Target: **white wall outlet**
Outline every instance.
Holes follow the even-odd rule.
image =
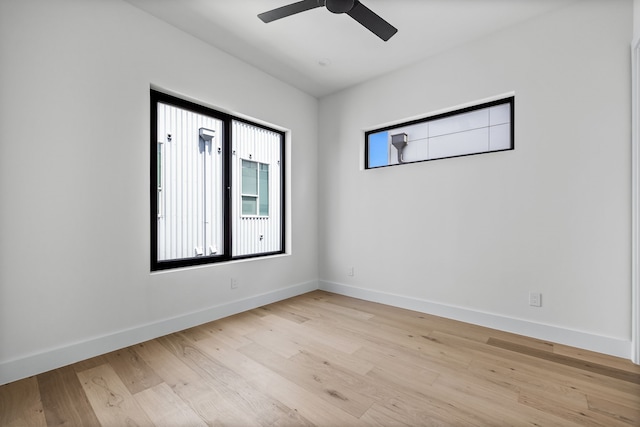
[[[529,305],[535,307],[540,307],[542,306],[541,293],[533,292],[529,292]]]
[[[347,275],[350,276],[354,276],[354,268],[355,267],[351,266],[348,268]]]
[[[238,280],[234,278],[231,278],[231,282],[230,285],[231,289],[235,289],[238,288]]]

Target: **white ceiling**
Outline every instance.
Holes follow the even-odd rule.
[[[443,51],[564,6],[578,0],[360,0],[364,4],[400,30],[388,42],[384,42],[345,14],[336,15],[323,8],[314,9],[266,24],[257,18],[257,14],[291,3],[296,0],[126,0],[131,4],[192,35],[316,97],[320,97],[401,68]]]

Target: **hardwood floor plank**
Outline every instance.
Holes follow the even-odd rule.
[[[310,425],[310,423],[294,411],[283,404],[256,390],[241,377],[223,365],[219,363],[198,348],[196,344],[178,333],[157,339],[161,344],[200,376],[203,381],[222,393],[237,407],[250,414],[263,425],[269,425],[286,420],[292,422],[296,422],[300,425]]]
[[[325,326],[322,329],[329,330],[338,327],[351,331],[358,337],[375,341],[379,341],[381,337],[386,341],[410,348],[417,348],[422,340],[418,339],[424,335],[426,335],[431,331],[425,330],[418,332],[407,329],[402,329],[396,326],[392,326],[377,324],[370,318],[365,321],[361,321],[349,319],[341,319],[312,320],[308,323],[307,327],[316,327],[321,330],[320,326]]]
[[[564,419],[566,423],[570,422],[582,426],[622,426],[624,424],[612,417],[608,416],[586,409],[579,408],[572,405],[567,405],[557,399],[557,396],[552,396],[523,391],[520,395],[519,402],[523,404],[539,410],[542,412],[552,414]]]
[[[387,419],[396,420],[402,424],[413,426],[481,426],[485,425],[471,413],[436,397],[432,396],[424,396],[420,399],[398,393],[394,396],[390,396],[372,406],[372,410],[383,414]]]
[[[509,389],[486,383],[479,378],[462,372],[460,375],[440,375],[432,386],[433,392],[440,396],[446,396],[447,401],[454,402],[458,405],[470,408],[476,413],[485,425],[496,426],[531,426],[560,425],[567,422],[553,414],[547,414],[521,404],[519,400],[519,393]],[[496,412],[495,402],[500,402],[500,410]]]
[[[212,333],[216,333],[212,328],[206,327],[211,324],[206,324],[204,325],[197,326],[181,331],[182,335],[183,334],[193,341],[196,342],[210,337]]]
[[[371,405],[374,401],[346,387],[329,374],[317,371],[301,363],[299,359],[286,359],[255,343],[238,349],[239,352],[270,369],[290,381],[297,384],[309,392],[317,395],[340,409],[357,418],[361,416]]]
[[[240,313],[229,317],[220,319],[212,322],[215,327],[233,336],[244,336],[258,330],[262,330],[263,326],[260,321],[260,317],[256,316],[254,312],[250,311]]]
[[[640,408],[640,393],[629,393],[616,386],[630,384],[622,381],[608,385],[604,384],[596,378],[583,378],[572,375],[571,368],[560,367],[569,372],[548,368],[549,362],[536,367],[518,361],[484,356],[475,358],[470,367],[470,372],[486,381],[518,392],[523,391],[530,391],[537,394],[545,394],[551,396],[562,395],[569,395],[576,393],[583,395],[613,399],[630,407]]]
[[[536,388],[543,389],[547,393],[557,393],[566,394],[572,391],[604,397],[615,395],[617,399],[625,401],[633,400],[631,406],[639,404],[635,396],[640,396],[640,387],[636,384],[618,380],[586,371],[564,364],[559,364],[547,358],[514,358],[510,351],[500,347],[488,346],[461,338],[437,332],[433,334],[439,341],[447,342],[451,345],[457,345],[475,356],[470,369],[474,370],[479,366],[485,366],[485,378],[489,380],[493,377],[498,381],[504,383],[510,383],[513,388],[517,390],[521,388]],[[489,348],[494,347],[496,351]]]
[[[39,389],[46,420],[48,425],[61,426],[98,426],[99,422],[90,404],[74,368],[70,366],[66,366],[37,376]]]
[[[214,337],[200,342],[197,345],[222,364],[228,367],[241,376],[254,387],[271,396],[296,411],[315,425],[326,426],[362,426],[366,425],[356,418],[321,398],[316,394],[308,391],[296,383],[278,374],[262,364],[227,346]]]
[[[299,353],[302,348],[297,337],[293,337],[284,333],[283,333],[276,329],[269,328],[264,330],[254,332],[245,336],[252,341],[259,344],[284,358],[289,358],[294,356]]]
[[[334,316],[342,318],[350,318],[356,320],[367,320],[372,318],[375,315],[364,310],[338,304],[334,304],[330,301],[324,301],[321,305],[322,311],[330,316]],[[320,307],[317,301],[306,300],[301,300],[296,303],[305,306],[311,308],[309,309]]]
[[[456,354],[449,349],[437,347],[425,337],[402,338],[404,345],[385,339],[381,336],[376,337],[372,335],[364,346],[362,351],[358,351],[356,355],[361,358],[375,364],[396,363],[403,363],[409,366],[414,366],[434,372],[437,372],[443,369],[449,369],[454,371],[465,370],[471,362],[472,358],[470,354],[460,353]]]
[[[491,338],[488,342],[488,344],[530,356],[546,360],[599,374],[605,376],[629,382],[636,384],[640,384],[640,369],[638,373],[590,362],[559,354],[543,351],[530,347],[513,343],[508,341]]]
[[[182,399],[180,399],[166,383],[161,383],[134,394],[134,397],[140,407],[144,410],[155,426],[160,427],[172,427],[176,426],[203,427],[207,425]]]
[[[326,353],[331,353],[336,355],[335,362],[339,358],[347,364],[359,372],[366,368],[366,364],[361,364],[349,363],[349,355],[361,347],[358,343],[350,342],[346,343],[341,339],[337,339],[335,334],[329,334],[318,331],[312,334],[308,333],[309,329],[308,326],[300,325],[276,316],[269,315],[262,318],[261,321],[268,327],[270,331],[277,331],[281,333],[290,340],[294,337],[296,338],[295,342],[299,352],[301,347],[308,349],[313,348]]]
[[[396,427],[409,426],[411,427],[415,425],[412,420],[405,416],[399,417],[397,413],[393,413],[384,407],[374,403],[360,419],[369,426],[380,427]],[[445,426],[444,422],[435,422],[435,419],[434,422],[430,424],[426,424],[424,425],[437,426]]]
[[[435,366],[429,366],[419,361],[408,361],[390,355],[384,354],[375,349],[366,348],[355,354],[363,358],[362,359],[375,364],[373,369],[366,373],[366,375],[379,381],[386,381],[390,386],[394,384],[410,384],[414,382],[431,385],[440,374]]]
[[[214,321],[200,326],[196,328],[199,332],[195,335],[187,331],[186,336],[190,339],[195,342],[212,337],[216,337],[221,340],[222,340],[229,346],[233,348],[237,348],[251,343],[251,341],[243,335],[234,330],[232,326],[228,326],[220,321]]]
[[[274,303],[257,308],[256,310],[262,311],[266,314],[272,314],[280,317],[287,320],[300,324],[305,322],[310,319],[297,313],[286,306],[278,303]]]
[[[104,364],[108,364],[110,362],[107,358],[107,354],[97,356],[75,363],[71,366],[76,373],[86,370],[91,369]]]
[[[636,405],[635,407],[629,406],[616,401],[592,396],[587,396],[588,406],[590,410],[607,416],[632,426],[640,426],[640,405]],[[640,402],[640,396],[638,396],[638,402]]]
[[[373,368],[373,365],[353,356],[353,350],[360,348],[360,344],[354,344],[353,346],[345,348],[343,341],[339,339],[335,339],[335,333],[333,336],[320,332],[315,332],[310,335],[308,326],[301,326],[275,316],[265,316],[262,320],[270,329],[279,330],[286,336],[291,337],[296,337],[296,342],[298,350],[294,355],[302,351],[309,351],[328,359],[333,363],[344,368],[363,375]]]
[[[34,426],[32,427],[46,426],[46,421],[38,387],[38,383],[36,377],[29,377],[0,387],[0,426]]]
[[[385,390],[393,390],[395,394],[369,392],[376,400],[377,409],[394,412],[398,410],[397,399],[401,399],[404,408],[415,414],[421,414],[416,418],[412,418],[402,421],[407,423],[424,422],[428,417],[422,412],[426,409],[438,422],[450,419],[456,419],[458,424],[471,425],[496,425],[495,408],[484,409],[489,400],[485,399],[481,402],[475,404],[469,393],[469,389],[446,387],[447,383],[442,381],[442,377],[446,372],[455,377],[462,375],[465,371],[444,367],[440,369],[430,363],[428,371],[418,362],[407,367],[402,362],[391,363],[386,360],[366,375],[379,387]],[[518,395],[512,391],[485,384],[483,390],[475,393],[479,396],[500,396],[501,401],[508,399],[515,402]],[[461,393],[461,398],[456,401],[450,396]],[[455,416],[449,415],[453,407]],[[403,374],[394,375],[399,369]],[[415,372],[414,377],[409,376],[411,371]],[[429,423],[436,422],[430,418]],[[486,393],[489,389],[493,393]]]
[[[372,381],[365,375],[361,375],[341,367],[332,363],[327,359],[306,350],[303,350],[297,355],[291,358],[291,365],[301,372],[306,372],[308,376],[307,380],[316,382],[322,388],[324,393],[332,398],[333,403],[337,399],[342,401],[349,402],[355,406],[361,407],[352,414],[359,417],[369,408],[380,394],[385,395],[387,391],[381,389],[382,387]]]
[[[346,353],[335,351],[332,347],[313,342],[304,345],[304,351],[308,351],[321,358],[322,358],[332,365],[340,367],[340,368],[353,373],[361,375],[365,375],[376,367],[373,364],[354,355],[356,353]]]
[[[552,344],[554,353],[593,363],[609,366],[617,369],[634,373],[640,373],[640,365],[635,365],[630,360],[601,354],[586,350],[559,344]],[[527,346],[531,346],[526,342],[521,342],[520,344]]]
[[[106,357],[109,363],[123,381],[130,393],[134,394],[160,384],[162,380],[138,355],[132,348],[126,348],[121,350],[107,354]]]
[[[102,426],[153,426],[152,422],[137,403],[120,378],[109,364],[105,364],[77,373],[78,377],[96,416]]]
[[[134,346],[136,352],[172,389],[186,403],[209,425],[232,425],[255,426],[261,425],[257,420],[238,407],[219,390],[211,387],[193,370],[156,340]]]

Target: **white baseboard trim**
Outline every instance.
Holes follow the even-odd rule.
[[[311,281],[300,284],[214,306],[198,311],[116,332],[63,346],[21,358],[0,363],[0,385],[42,373],[93,357],[133,345],[215,320],[312,291],[318,289],[318,281]]]
[[[319,280],[308,282],[245,298],[214,306],[198,311],[75,343],[70,344],[10,361],[0,362],[0,385],[22,379],[93,357],[202,324],[319,289],[343,295],[456,320],[548,341],[629,359],[632,353],[632,343],[628,341],[512,318],[385,292],[370,290],[332,282]]]
[[[334,293],[411,310],[464,322],[547,341],[628,359],[631,359],[631,342],[614,338],[601,336],[550,325],[542,324],[520,319],[514,318],[457,307],[390,293],[360,288],[333,282],[319,280],[319,289]]]

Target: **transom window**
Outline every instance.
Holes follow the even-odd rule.
[[[504,99],[482,104],[370,131],[365,133],[365,165],[366,169],[455,157],[514,149],[514,96]]]

